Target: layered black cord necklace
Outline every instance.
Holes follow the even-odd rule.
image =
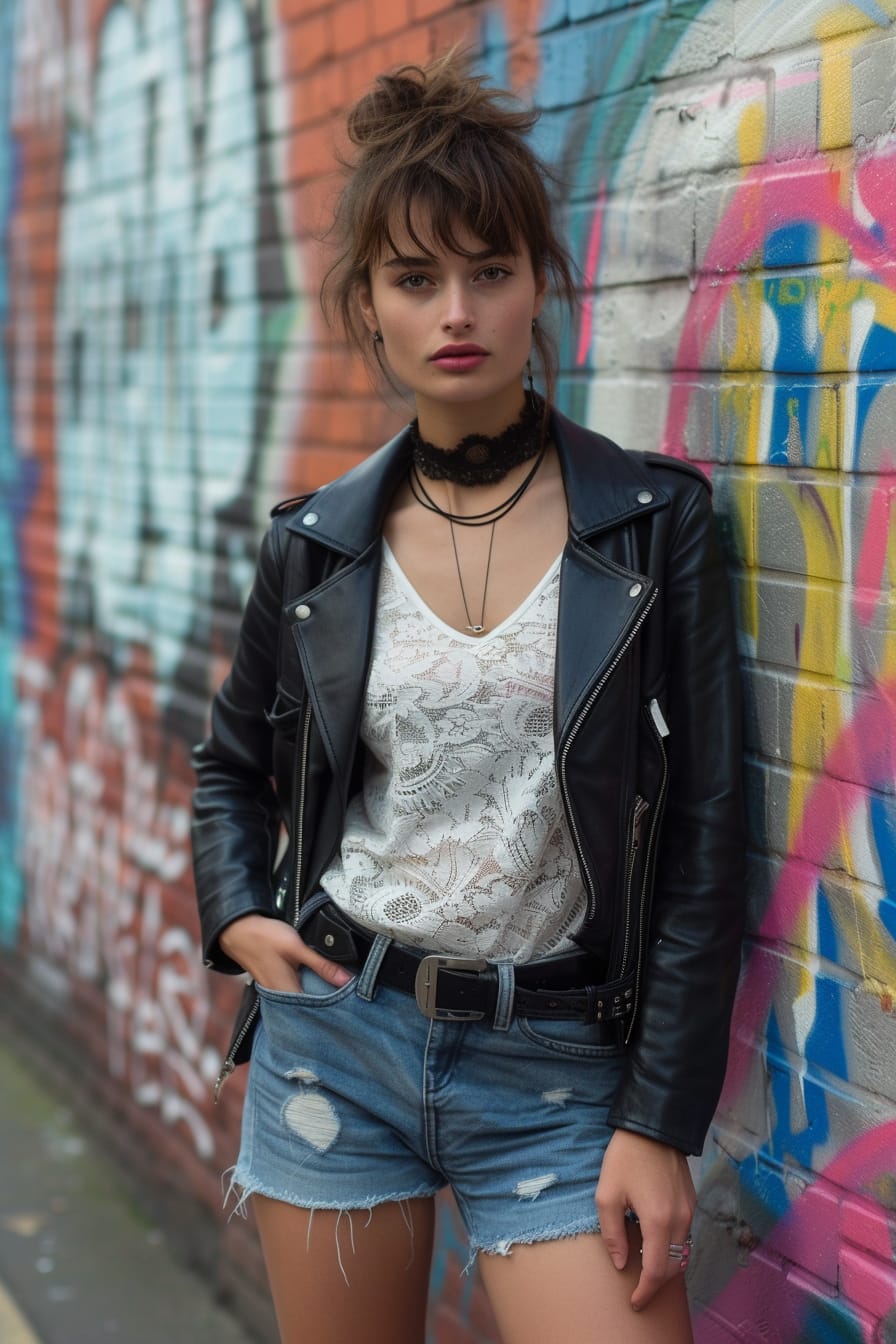
[[[410,426],[413,449],[413,458],[408,480],[414,497],[421,505],[448,521],[460,590],[469,632],[477,635],[485,633],[485,612],[496,524],[516,506],[532,482],[545,455],[547,444],[544,421],[545,407],[543,399],[533,392],[526,392],[524,406],[520,418],[495,437],[472,433],[462,439],[454,450],[441,449],[421,438],[416,420]],[[533,458],[534,464],[518,487],[502,502],[479,514],[457,514],[441,507],[425,487],[422,476],[469,486],[498,482],[514,467]],[[479,621],[473,622],[462,577],[454,529],[456,525],[471,527],[491,526]]]

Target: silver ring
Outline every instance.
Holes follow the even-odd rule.
[[[683,1273],[686,1269],[689,1262],[693,1240],[689,1233],[684,1243],[670,1243],[668,1249],[668,1258],[680,1262],[680,1267]]]

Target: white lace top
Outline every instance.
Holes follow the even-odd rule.
[[[554,769],[552,707],[560,558],[520,607],[496,629],[480,637],[460,633],[439,619],[416,593],[385,542],[374,643],[361,730],[368,758],[362,791],[350,801],[340,854],[320,881],[323,888],[356,922],[406,943],[446,953],[525,961],[573,946],[569,938],[584,916],[585,895]]]

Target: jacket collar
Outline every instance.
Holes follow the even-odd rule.
[[[567,492],[571,538],[580,541],[637,516],[667,506],[669,498],[637,458],[626,453],[610,439],[581,427],[557,411],[552,411],[552,428]],[[318,490],[286,523],[288,529],[355,559],[381,536],[383,522],[392,497],[409,467],[411,449],[408,427],[346,474]]]

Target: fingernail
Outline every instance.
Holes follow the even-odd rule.
[[[624,1268],[624,1261],[622,1255],[618,1253],[611,1253],[611,1258],[612,1262],[617,1269],[617,1270]]]
[[[351,974],[343,970],[338,973],[337,980],[337,984],[341,987],[348,983],[352,978]]]

